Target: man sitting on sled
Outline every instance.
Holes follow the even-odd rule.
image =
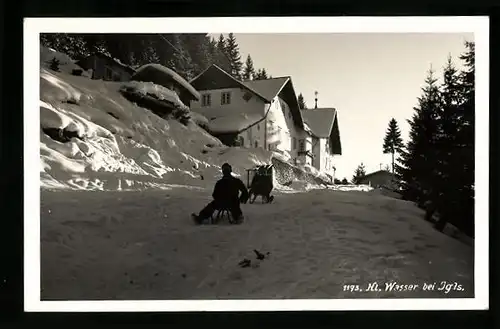
[[[201,224],[206,219],[210,218],[215,210],[218,210],[224,208],[228,209],[232,217],[235,222],[242,222],[244,218],[240,207],[240,203],[246,203],[249,197],[247,189],[242,181],[231,174],[232,170],[231,166],[227,163],[222,164],[222,170],[223,176],[216,184],[212,195],[214,200],[202,209],[198,215],[192,214],[193,219],[196,224]]]

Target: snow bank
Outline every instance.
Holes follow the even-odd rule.
[[[128,92],[136,92],[141,94],[144,96],[153,96],[157,99],[170,102],[175,106],[177,106],[183,109],[189,109],[180,99],[177,93],[163,86],[150,82],[129,81],[122,84],[122,90]]]
[[[200,100],[200,95],[198,91],[192,86],[187,81],[174,71],[162,65],[153,63],[144,65],[137,69],[136,73],[131,77],[131,80],[138,81],[152,82],[163,87],[167,87],[172,84],[173,81],[179,86],[190,93],[196,100]]]
[[[42,188],[55,189],[112,190],[133,190],[151,188],[160,188],[167,189],[173,186],[213,187],[213,183],[220,175],[220,166],[225,162],[231,163],[236,176],[245,177],[245,169],[256,165],[270,162],[271,153],[263,150],[248,150],[241,148],[228,148],[191,120],[185,125],[175,120],[166,120],[145,109],[127,100],[120,92],[121,85],[116,82],[98,81],[42,69],[40,75],[40,140],[41,182]],[[129,85],[147,94],[152,93],[164,99],[178,101],[177,95],[169,90],[153,84],[133,82]]]
[[[373,189],[371,186],[367,185],[332,185],[327,187],[330,189],[340,191],[361,191],[365,192],[372,191]]]

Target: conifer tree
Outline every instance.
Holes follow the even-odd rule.
[[[307,109],[307,107],[303,96],[302,93],[300,93],[297,98],[300,110],[301,109]]]
[[[252,80],[255,74],[255,70],[253,65],[253,61],[250,55],[250,53],[247,57],[242,77],[244,81],[245,80]]]
[[[438,124],[437,120],[441,106],[441,96],[434,76],[434,72],[431,68],[425,81],[425,85],[422,89],[422,96],[418,98],[418,104],[414,109],[414,113],[412,117],[408,122],[410,126],[409,140],[405,150],[400,150],[400,161],[401,165],[395,165],[398,178],[402,185],[403,195],[404,198],[422,203],[425,199],[430,197],[429,193],[433,192],[432,186],[436,175],[436,165],[438,161],[438,154],[436,150],[436,142],[438,134]]]
[[[395,154],[400,152],[403,147],[404,147],[397,121],[393,117],[389,123],[388,129],[385,136],[383,144],[383,154],[392,154],[392,171],[394,174],[394,162]]]
[[[242,66],[241,57],[239,51],[238,45],[235,37],[233,33],[229,33],[226,40],[226,44],[225,49],[226,49],[226,53],[229,59],[231,67],[231,72],[229,72],[233,77],[237,79],[241,79]]]
[[[363,163],[362,163],[356,168],[355,173],[352,179],[352,183],[356,185],[358,185],[360,184],[360,180],[366,175],[365,167]]]

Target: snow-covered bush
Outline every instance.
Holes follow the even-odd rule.
[[[151,82],[128,81],[121,85],[120,91],[126,98],[142,107],[148,108],[149,109],[161,117],[166,117],[171,116],[177,119],[183,124],[187,124],[190,118],[190,109],[180,100],[178,95],[173,91],[160,85],[155,84]]]

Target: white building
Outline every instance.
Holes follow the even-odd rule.
[[[190,106],[191,110],[205,116],[208,120],[208,131],[226,144],[232,146],[237,145],[245,147],[261,147],[268,150],[288,153],[296,163],[314,165],[314,129],[303,121],[303,112],[299,108],[295,91],[290,77],[281,77],[262,80],[240,81],[234,78],[216,65],[212,65],[189,82],[201,95],[200,101],[191,101]],[[331,137],[339,139],[337,126],[337,136]],[[318,152],[320,157],[325,154]]]

